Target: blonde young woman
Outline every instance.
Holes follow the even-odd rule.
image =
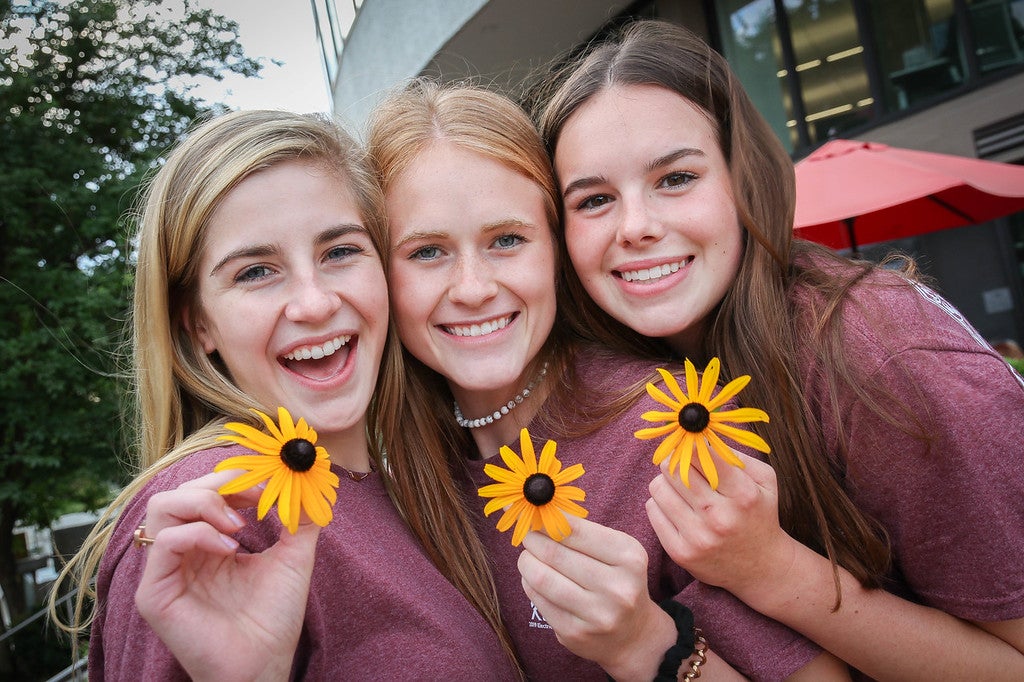
[[[265,111],[231,113],[197,127],[169,156],[148,187],[142,207],[132,322],[139,475],[118,497],[61,579],[77,575],[82,595],[94,594],[89,581],[96,575],[94,618],[84,618],[85,597],[78,598],[78,629],[90,624],[89,679],[517,679],[519,671],[496,610],[493,591],[472,527],[446,521],[444,534],[411,531],[403,518],[449,518],[444,500],[427,501],[413,491],[389,497],[390,483],[381,462],[382,443],[396,462],[410,456],[394,433],[404,378],[397,346],[389,329],[385,271],[388,244],[379,189],[360,149],[339,127],[316,117]],[[253,508],[264,491],[258,488],[223,497],[216,490],[240,471],[211,472],[224,458],[252,453],[219,440],[230,420],[262,427],[252,408],[276,417],[279,406],[310,423],[331,455],[331,471],[340,481],[332,520],[323,528],[289,516],[289,530],[272,513],[258,521]]]
[[[1024,679],[1024,470],[1020,466],[1024,429],[1024,382],[947,302],[909,276],[850,261],[792,237],[795,191],[792,162],[723,59],[698,37],[673,24],[642,20],[568,64],[553,82],[539,119],[556,169],[575,304],[571,309],[602,344],[635,347],[657,341],[665,351],[701,364],[720,356],[727,376],[753,375],[743,400],[769,411],[771,423],[753,425],[773,446],[768,465],[752,459],[746,469],[726,468],[716,492],[698,476],[687,486],[668,474],[651,483],[650,519],[669,554],[698,578],[730,590],[753,608],[798,630],[872,679]]]
[[[416,81],[385,99],[372,118],[367,144],[383,185],[392,242],[390,286],[395,322],[404,348],[410,375],[406,423],[418,425],[421,450],[415,469],[451,472],[454,486],[460,486],[493,568],[502,613],[528,677],[537,680],[674,680],[698,661],[676,647],[690,632],[670,615],[686,605],[706,635],[713,653],[700,679],[735,679],[736,673],[718,655],[755,680],[849,679],[845,667],[789,630],[754,614],[725,592],[699,584],[673,564],[662,549],[644,511],[649,482],[659,473],[650,463],[650,447],[631,436],[647,406],[634,389],[656,376],[653,365],[625,355],[606,354],[579,344],[558,317],[561,257],[556,250],[557,202],[550,165],[538,135],[526,114],[510,100],[486,90]],[[548,438],[557,440],[557,455],[565,465],[584,464],[587,519],[570,518],[571,534],[559,543],[539,532],[528,532],[518,548],[485,517],[477,487],[491,482],[484,472],[485,463],[500,464],[499,446],[521,452],[520,429],[528,426],[538,450]],[[425,486],[408,460],[393,464],[399,490]]]

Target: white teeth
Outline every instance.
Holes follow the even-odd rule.
[[[657,266],[648,269],[629,271],[621,271],[621,278],[628,282],[655,280],[678,271],[684,265],[686,261],[679,262]]]
[[[331,355],[343,346],[348,343],[351,338],[350,334],[332,339],[320,346],[310,346],[298,348],[284,355],[284,358],[288,360],[298,360],[319,359]]]
[[[483,323],[466,326],[443,326],[442,328],[448,333],[462,337],[476,337],[490,334],[504,328],[508,325],[512,318],[510,316],[488,321]]]

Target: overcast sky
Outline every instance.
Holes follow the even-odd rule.
[[[239,38],[248,57],[266,57],[261,79],[227,78],[222,81],[203,85],[196,93],[210,101],[222,102],[233,108],[244,109],[262,108],[283,109],[301,113],[330,111],[330,100],[316,36],[310,0],[199,0],[199,4],[236,21],[239,25]],[[270,58],[284,62],[282,66],[271,65]]]

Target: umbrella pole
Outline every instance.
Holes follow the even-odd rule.
[[[851,256],[855,259],[860,259],[860,254],[855,235],[854,225],[855,217],[849,217],[844,220],[844,224],[846,225],[848,238],[851,250]]]

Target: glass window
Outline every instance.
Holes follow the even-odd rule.
[[[959,86],[963,81],[966,70],[958,36],[953,0],[927,0],[920,2],[893,2],[889,0],[871,0],[869,6],[874,29],[886,108],[890,110],[900,110]]]
[[[873,115],[874,102],[871,93],[855,16],[851,0],[784,0],[805,108],[809,139],[813,145],[840,135],[843,131],[867,123]]]
[[[968,3],[969,26],[973,40],[978,70],[983,74],[1024,62],[1024,0],[976,0]]]
[[[727,0],[714,3],[721,29],[722,51],[758,109],[771,125],[791,154],[798,142],[789,89],[788,75],[784,69],[776,24],[776,17],[772,0]]]

